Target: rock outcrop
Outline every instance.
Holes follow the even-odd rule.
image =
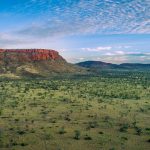
[[[14,60],[22,62],[28,62],[42,60],[64,60],[59,54],[58,52],[54,50],[44,49],[0,49],[0,61],[4,60],[5,59]]]
[[[58,74],[61,75],[68,73],[80,73],[84,70],[83,69],[67,62],[57,51],[48,49],[0,49],[0,77],[3,76],[10,76],[29,77],[33,77],[38,76],[47,77]]]

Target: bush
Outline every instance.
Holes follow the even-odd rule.
[[[52,137],[50,133],[45,133],[43,138],[45,139],[43,140],[50,140]]]
[[[59,131],[59,134],[63,134],[67,132],[65,130],[64,127],[61,127]]]
[[[150,139],[149,139],[146,141],[150,143]]]
[[[78,130],[73,131],[75,132],[75,134],[74,139],[79,140],[81,135],[80,131]]]
[[[127,131],[129,127],[129,125],[127,124],[123,124],[121,128],[118,130],[121,132],[127,132]]]
[[[86,134],[84,138],[86,140],[92,140],[92,136],[91,138],[90,136]]]
[[[90,122],[88,124],[88,128],[94,128],[98,127],[98,123],[95,121]]]
[[[101,131],[97,133],[101,134],[105,134]]]
[[[142,133],[142,128],[138,127],[135,128],[137,135],[139,135],[139,137]]]
[[[24,146],[22,147],[29,145],[26,143],[20,143],[20,146]]]
[[[3,112],[1,108],[0,111],[0,117],[3,113]]]
[[[20,130],[16,132],[20,135],[22,135],[26,133],[24,130]]]

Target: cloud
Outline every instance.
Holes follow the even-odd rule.
[[[104,53],[103,55],[110,56],[116,56],[121,55],[119,56],[124,55],[124,56],[127,55],[131,55],[138,56],[141,55],[139,56],[144,55],[148,55],[148,53],[145,53],[133,51],[122,51],[124,50],[120,51],[122,50],[117,51],[113,50],[114,51]]]
[[[111,52],[108,52],[104,54],[107,56],[111,56],[115,55],[115,54]]]
[[[94,0],[90,1],[84,0],[80,1],[74,0],[76,1],[58,1],[56,2],[44,0],[35,1],[37,0],[32,0],[25,3],[25,7],[18,10],[22,14],[25,12],[30,15],[35,16],[34,25],[27,25],[15,32],[24,35],[38,37],[42,38],[42,37],[65,36],[70,35],[98,34],[141,34],[146,33],[146,34],[150,33],[150,12],[149,14],[150,5],[149,0],[114,0],[116,1],[110,0]]]
[[[31,44],[32,42],[30,39],[29,41],[18,37],[16,37],[10,34],[4,33],[0,33],[0,47],[4,47],[2,48],[7,47],[8,48],[10,46],[15,45],[13,46],[21,44],[28,44],[26,43],[30,44],[29,43]]]
[[[111,50],[113,48],[110,46],[103,47],[99,46],[100,47],[92,48],[82,48],[82,50],[86,51],[95,52],[104,51]]]
[[[125,55],[125,52],[123,51],[115,51],[115,54],[121,55]]]
[[[107,55],[106,54],[104,55],[95,56],[91,57],[84,57],[83,59],[79,59],[75,58],[77,59],[71,58],[68,60],[71,62],[76,62],[74,63],[83,61],[92,60],[101,61],[111,63],[121,64],[122,63],[145,63],[149,64],[150,62],[150,54],[145,53],[137,54],[139,55],[135,54],[131,54],[117,55],[115,53],[111,53]]]
[[[0,47],[28,47],[32,48],[37,47],[65,48],[71,49],[73,56],[74,54],[74,48],[75,44],[71,45],[69,40],[63,41],[67,36],[68,40],[70,36],[79,35],[78,37],[86,35],[97,35],[97,38],[99,35],[126,34],[150,34],[150,4],[149,0],[55,0],[27,0],[22,2],[18,1],[12,1],[12,3],[6,7],[2,6],[0,1],[0,15],[2,22],[3,28],[0,28]],[[106,36],[104,42],[106,41],[108,46],[97,46],[104,43],[99,40],[96,44],[92,42],[85,46],[79,46],[83,47],[81,53],[86,52],[98,52],[108,57],[115,56],[125,57],[125,55],[139,55],[134,53],[130,52],[124,52],[126,48],[127,51],[131,49],[130,43],[126,43],[130,45],[109,46],[110,44]],[[118,41],[120,40],[114,42],[119,44],[124,40]],[[61,53],[68,53],[64,50],[60,50]],[[75,41],[76,40],[80,41],[76,37]],[[65,45],[69,45],[68,47]]]

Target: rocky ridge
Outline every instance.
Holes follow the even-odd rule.
[[[0,76],[10,76],[10,75],[14,77],[36,77],[34,76],[43,77],[47,77],[55,75],[61,75],[70,73],[73,74],[84,72],[85,71],[81,68],[72,64],[68,63],[57,51],[49,49],[0,49]]]
[[[54,50],[44,49],[0,49],[0,59],[1,61],[5,59],[7,59],[17,61],[17,60],[21,62],[21,61],[24,62],[36,61],[41,60],[64,60],[59,54],[58,52]]]

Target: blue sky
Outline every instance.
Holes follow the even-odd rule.
[[[101,61],[117,63],[131,62],[150,63],[150,0],[0,0],[0,48],[46,48],[55,49],[70,62],[76,62],[88,60],[101,60]]]

